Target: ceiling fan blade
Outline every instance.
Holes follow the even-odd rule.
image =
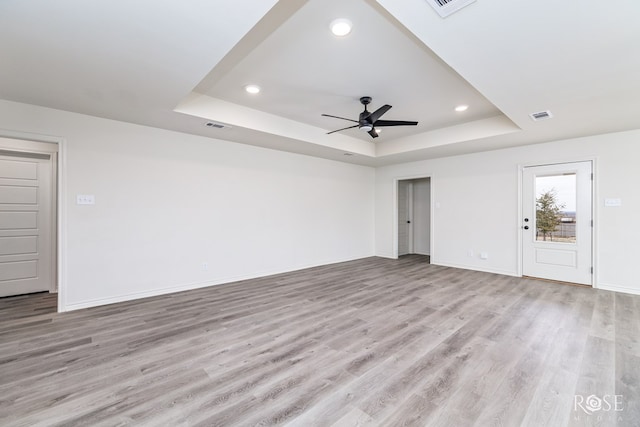
[[[366,117],[371,123],[375,122],[393,106],[390,105],[384,105],[375,111],[371,113],[368,117]]]
[[[373,138],[377,138],[379,136],[375,129],[376,128],[371,128],[373,129],[368,132],[368,134]]]
[[[359,126],[360,125],[353,125],[355,126],[351,126],[336,130],[329,132],[326,134],[330,134],[341,131],[348,129],[355,128]]]
[[[386,120],[378,120],[373,123],[373,125],[377,127],[392,126],[414,126],[418,124],[418,122],[414,121],[406,121]]]
[[[330,115],[326,114],[321,114],[321,116],[330,117],[345,120],[357,123],[359,122],[356,120],[345,118],[337,116]]]

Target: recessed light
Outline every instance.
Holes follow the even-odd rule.
[[[458,112],[463,112],[467,110],[468,109],[468,105],[460,105],[456,107],[455,106],[455,111]]]
[[[251,94],[256,94],[260,92],[260,87],[256,85],[251,84],[245,86],[245,91]]]
[[[344,19],[340,18],[335,20],[331,22],[330,27],[331,31],[335,36],[342,37],[348,35],[351,31],[352,27],[352,23],[348,19]]]

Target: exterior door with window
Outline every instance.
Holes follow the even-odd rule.
[[[533,277],[588,285],[592,285],[592,163],[589,161],[537,166],[523,168],[522,209],[523,216],[521,223],[522,239],[523,275]]]

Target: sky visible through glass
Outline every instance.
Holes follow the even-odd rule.
[[[556,199],[559,205],[564,205],[563,212],[576,212],[576,174],[570,174],[568,175],[540,176],[536,177],[536,199],[544,193],[552,189],[556,189]]]

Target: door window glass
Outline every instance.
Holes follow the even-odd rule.
[[[536,240],[549,242],[576,243],[576,206],[577,194],[575,173],[568,173],[559,175],[537,176],[535,180],[536,208]]]

